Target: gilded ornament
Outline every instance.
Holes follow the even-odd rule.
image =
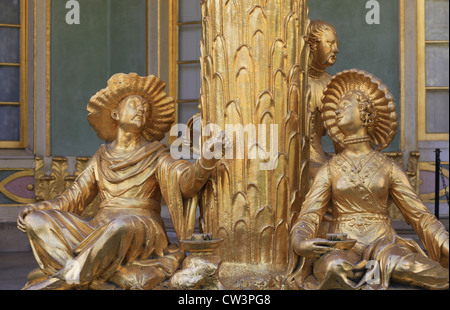
[[[324,128],[323,121],[321,117],[322,105],[321,99],[323,95],[324,90],[331,79],[331,75],[325,71],[337,62],[337,55],[339,52],[339,41],[336,29],[328,22],[321,20],[312,20],[309,26],[308,44],[310,48],[308,75],[308,84],[310,88],[309,111],[311,115],[310,124],[310,159],[309,166],[310,178],[313,179],[317,171],[320,167],[330,156],[324,150],[322,144],[322,137],[326,135],[326,129]]]
[[[363,70],[351,69],[335,75],[324,92],[322,117],[330,135],[344,150],[332,157],[320,168],[302,207],[301,212],[291,231],[290,238],[292,251],[291,264],[284,287],[298,289],[388,289],[394,282],[398,285],[411,285],[429,289],[448,289],[449,235],[444,226],[424,205],[411,185],[407,175],[399,165],[379,151],[387,146],[395,136],[397,126],[394,100],[386,85],[373,75]],[[415,241],[401,237],[394,230],[389,214],[388,196],[392,197],[393,202],[418,235],[428,253],[425,253]],[[350,249],[340,250],[335,240],[328,240],[317,235],[323,217],[331,205],[332,220],[327,233],[347,234],[348,238],[358,241]],[[345,139],[355,139],[358,143],[344,144]],[[370,140],[360,138],[368,135]]]
[[[44,197],[54,192],[62,192],[55,197],[26,206],[20,213],[17,223],[19,229],[27,234],[35,257],[40,269],[32,272],[25,288],[30,290],[47,289],[152,289],[162,285],[175,273],[185,256],[184,252],[169,242],[161,216],[161,197],[167,202],[178,239],[183,240],[192,235],[194,229],[197,194],[208,178],[210,171],[203,168],[214,166],[218,160],[201,158],[202,163],[191,164],[187,162],[173,159],[167,147],[157,140],[169,129],[174,119],[174,100],[164,93],[165,84],[155,76],[141,77],[134,73],[128,74],[119,73],[112,76],[106,87],[93,96],[88,105],[88,120],[99,136],[105,141],[81,171],[81,162],[77,167],[76,178],[68,188],[63,188],[72,178],[67,171],[67,158],[53,158],[51,177],[41,172],[43,161],[38,161],[37,176],[41,179],[49,178],[50,183],[41,183]],[[92,218],[82,217],[88,205],[93,202],[96,196],[100,197],[98,211],[91,214]],[[212,138],[212,144],[223,137]]]
[[[211,233],[214,238],[224,240],[217,252],[222,260],[219,277],[225,288],[279,288],[288,260],[288,238],[291,221],[297,215],[308,184],[308,163],[309,153],[307,117],[307,76],[308,56],[307,35],[309,22],[306,1],[283,0],[279,1],[237,0],[229,1],[202,0],[201,4],[202,12],[202,37],[200,45],[201,81],[200,112],[203,131],[208,124],[215,124],[223,130],[230,126],[236,131],[228,132],[236,147],[239,134],[245,137],[245,128],[255,128],[256,136],[264,136],[266,142],[252,144],[247,141],[235,152],[240,152],[241,158],[234,154],[233,159],[225,159],[217,165],[203,191],[200,202],[201,210],[200,225],[203,233]],[[270,142],[275,143],[277,151],[271,154]],[[272,169],[260,169],[263,164],[272,165]],[[267,130],[260,132],[258,125],[265,125]],[[269,127],[277,128],[277,132],[270,132]]]

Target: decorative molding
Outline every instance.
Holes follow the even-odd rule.
[[[8,199],[13,201],[17,204],[25,204],[32,203],[35,201],[33,192],[34,188],[34,173],[33,169],[0,169],[0,172],[12,172],[2,179],[0,179],[0,195],[2,195]],[[10,206],[12,204],[0,204],[0,207],[6,206]]]

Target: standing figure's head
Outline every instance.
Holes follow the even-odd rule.
[[[339,52],[339,42],[335,28],[327,22],[320,20],[315,20],[310,22],[309,31],[308,43],[310,47],[310,64],[314,69],[319,70],[324,70],[329,67],[335,64],[337,55]]]
[[[101,90],[91,97],[87,107],[89,112],[88,121],[97,133],[98,137],[106,142],[110,142],[117,138],[118,127],[127,132],[141,132],[143,137],[148,141],[161,140],[169,130],[175,119],[175,107],[174,98],[168,97],[164,90],[166,84],[157,77],[153,75],[142,77],[134,73],[127,74],[119,73],[112,76],[107,83],[107,87]]]
[[[373,147],[382,150],[395,138],[398,123],[394,99],[388,88],[383,82],[373,75],[363,70],[355,69],[351,69],[336,74],[331,80],[324,91],[322,99],[322,119],[330,137],[342,147],[345,147],[346,138],[350,136],[358,136],[362,137],[367,136]]]

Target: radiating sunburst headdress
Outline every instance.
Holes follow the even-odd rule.
[[[358,91],[366,95],[373,104],[374,109],[376,113],[376,117],[373,122],[373,128],[368,133],[371,144],[376,148],[381,150],[388,146],[395,137],[398,125],[395,101],[387,86],[379,79],[372,74],[360,69],[349,69],[336,74],[327,86],[322,97],[322,119],[330,137],[343,148],[344,135],[338,127],[336,121],[336,115],[335,111],[342,98],[351,91]]]
[[[144,98],[149,104],[149,114],[147,122],[142,134],[148,141],[161,140],[168,131],[175,120],[175,103],[173,97],[168,97],[164,90],[166,84],[157,77],[153,75],[142,77],[135,73],[125,74],[119,73],[112,76],[107,83],[107,87],[101,90],[92,96],[87,106],[89,123],[97,133],[98,137],[107,142],[113,141],[116,137],[117,129],[117,122],[111,118],[111,113],[123,99],[131,95],[138,95]]]

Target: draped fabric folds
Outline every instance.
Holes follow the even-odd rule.
[[[429,288],[448,288],[448,269],[442,268],[441,246],[448,238],[448,233],[443,225],[429,211],[414,191],[404,171],[388,157],[374,150],[356,163],[341,153],[329,160],[319,171],[306,198],[299,216],[291,231],[291,256],[290,276],[287,281],[294,281],[297,288],[306,289],[322,289],[339,288],[356,289],[365,288],[386,289],[394,278],[402,283],[411,283]],[[329,229],[330,233],[346,233],[349,239],[356,239],[357,243],[352,249],[345,251],[332,251],[315,260],[301,258],[294,273],[296,258],[292,252],[294,240],[304,240],[317,237],[320,223],[327,210],[330,200],[332,204],[332,221]],[[388,215],[388,199],[390,195],[407,222],[412,226],[420,238],[426,250],[427,255],[415,241],[400,237],[396,234]]]
[[[161,215],[161,201],[163,196],[169,208],[178,238],[184,237],[194,230],[196,198],[195,193],[188,193],[189,199],[185,199],[180,188],[180,179],[187,170],[194,166],[187,162],[173,159],[166,146],[156,141],[143,146],[137,152],[123,153],[116,153],[108,143],[102,145],[88,163],[85,169],[67,190],[55,199],[36,204],[36,210],[28,215],[25,220],[32,249],[40,267],[49,276],[55,275],[62,279],[74,278],[81,284],[101,279],[105,281],[113,277],[116,272],[124,273],[123,266],[132,265],[140,261],[142,265],[151,266],[149,259],[159,259],[160,269],[165,270],[165,276],[174,272],[179,262],[160,260],[170,252],[169,242]],[[102,198],[98,213],[90,220],[78,216],[97,194]],[[195,173],[188,174],[195,177]]]

